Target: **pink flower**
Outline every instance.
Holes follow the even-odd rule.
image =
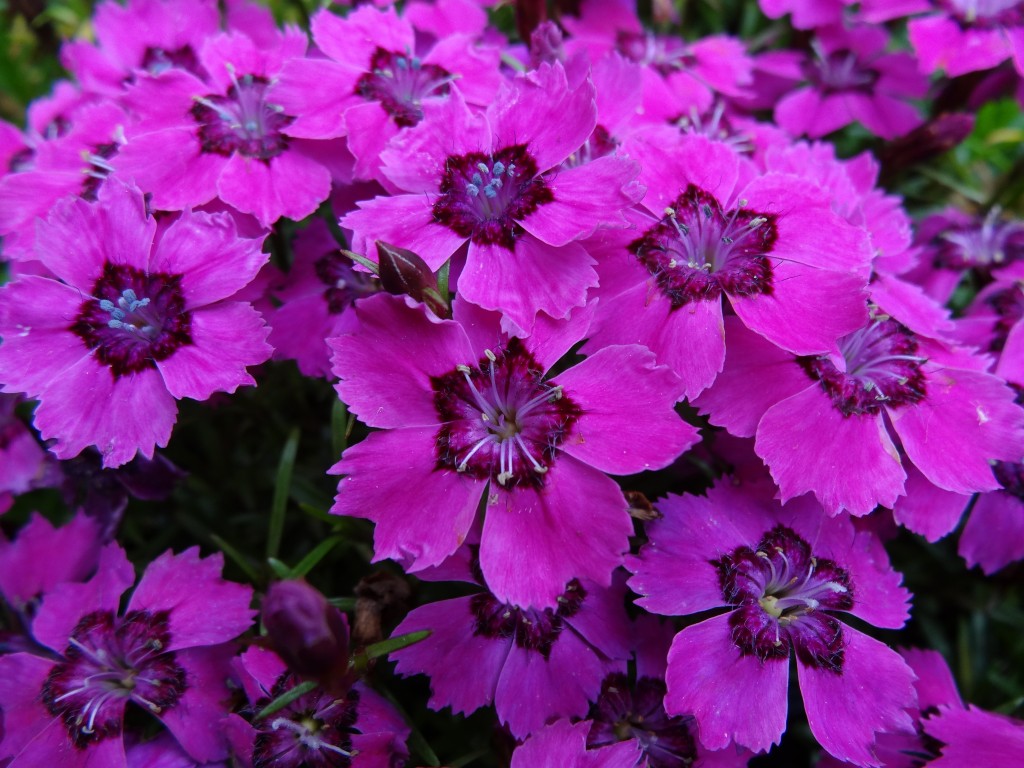
[[[814,502],[792,502],[783,507],[770,500],[771,485],[719,483],[706,497],[671,496],[659,505],[663,517],[648,526],[649,543],[626,565],[635,574],[629,582],[642,608],[665,615],[687,615],[725,606],[730,610],[686,628],[676,635],[668,656],[666,712],[695,715],[701,743],[709,749],[723,749],[733,742],[759,752],[778,742],[785,728],[790,656],[796,654],[798,679],[811,732],[829,753],[859,765],[879,765],[872,750],[877,731],[911,731],[912,721],[904,710],[914,705],[913,673],[895,652],[832,615],[846,612],[876,626],[899,629],[907,620],[909,595],[891,569],[881,543],[868,532],[857,533],[848,518],[828,519]]]
[[[206,399],[215,391],[233,392],[240,385],[254,383],[245,368],[265,361],[272,350],[264,342],[267,331],[258,313],[247,303],[225,301],[247,284],[266,259],[257,240],[238,239],[231,216],[185,212],[154,241],[158,229],[138,190],[111,180],[100,189],[96,204],[79,198],[63,200],[37,228],[36,254],[54,277],[30,276],[20,278],[0,290],[0,379],[5,391],[22,392],[40,401],[34,423],[44,440],[57,439],[51,449],[59,458],[71,458],[91,444],[100,450],[108,467],[123,464],[139,453],[151,459],[155,446],[166,446],[176,415],[176,398]]]
[[[457,91],[445,102],[425,110],[424,122],[398,136],[383,154],[383,173],[403,194],[370,200],[342,219],[342,225],[354,230],[354,250],[367,253],[369,244],[378,239],[419,253],[435,270],[463,246],[469,245],[457,286],[461,298],[487,309],[500,311],[525,334],[539,311],[559,319],[586,302],[587,290],[598,283],[592,259],[579,241],[599,228],[623,226],[621,210],[637,200],[641,191],[634,182],[636,164],[612,153],[573,167],[562,166],[592,136],[597,120],[592,82],[570,83],[562,66],[556,63],[522,76],[503,89],[482,117],[473,113]]]
[[[51,655],[44,657],[21,652],[0,658],[0,703],[4,710],[7,733],[0,750],[14,768],[44,765],[124,767],[126,763],[124,737],[126,708],[130,705],[158,717],[192,758],[201,762],[226,758],[227,746],[219,726],[230,693],[225,683],[231,650],[226,643],[251,626],[254,613],[249,607],[251,588],[221,580],[222,555],[200,559],[197,547],[175,556],[170,551],[150,563],[122,614],[118,609],[122,594],[134,581],[134,571],[119,546],[112,544],[103,549],[96,574],[88,582],[58,584],[44,598],[32,626],[33,636]]]
[[[604,472],[624,475],[665,466],[697,440],[697,433],[671,409],[678,397],[678,380],[645,349],[634,345],[605,348],[565,371],[548,376],[550,369],[586,331],[589,314],[579,310],[567,321],[538,320],[533,334],[525,339],[511,338],[499,331],[498,316],[457,301],[455,319],[439,321],[423,309],[388,295],[377,295],[357,304],[358,332],[330,340],[339,396],[364,423],[381,429],[347,450],[330,472],[343,475],[332,512],[375,520],[375,559],[394,558],[414,572],[443,562],[464,542],[477,515],[482,495],[486,500],[479,557],[483,575],[497,600],[528,608],[553,608],[570,578],[587,578],[606,586],[625,552],[633,528],[621,490]],[[621,397],[622,381],[629,381],[629,399]]]
[[[915,333],[893,318],[881,316],[839,340],[839,355],[791,356],[734,322],[726,322],[730,357],[716,384],[696,401],[697,406],[711,415],[711,421],[739,436],[756,436],[755,450],[768,466],[784,501],[812,491],[830,514],[868,515],[878,504],[890,507],[905,493],[906,465],[916,467],[932,484],[947,491],[966,494],[999,488],[991,467],[992,460],[1020,461],[1024,443],[1024,411],[1014,403],[1014,393],[998,378],[983,371],[987,361]],[[896,449],[894,437],[899,440],[902,451]],[[749,386],[756,376],[758,387]]]

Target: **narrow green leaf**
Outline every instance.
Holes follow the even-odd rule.
[[[488,749],[479,749],[447,763],[447,768],[462,768],[487,755],[491,751]]]
[[[275,558],[271,557],[267,559],[267,561],[271,568],[279,579],[287,579],[291,578],[292,569],[285,563]]]
[[[422,630],[390,638],[371,645],[366,647],[360,655],[364,655],[368,660],[378,658],[394,651],[408,647],[425,639],[432,634],[432,630]]]
[[[266,555],[268,559],[276,557],[279,551],[283,530],[289,492],[299,441],[299,428],[294,428],[290,433],[281,454],[272,503],[267,542]]]
[[[332,536],[322,542],[305,556],[291,571],[291,578],[298,578],[303,577],[319,563],[338,543],[342,541],[342,537],[338,536]]]
[[[336,524],[343,519],[336,515],[332,515],[328,512],[320,508],[310,504],[303,503],[299,503],[299,508],[304,512],[314,518],[330,524]]]
[[[284,708],[297,699],[313,690],[317,687],[317,683],[313,681],[306,681],[297,685],[276,698],[257,714],[255,719],[262,719]]]
[[[379,274],[379,268],[377,264],[364,256],[342,248],[342,254],[356,263],[361,265],[368,269],[372,274],[377,275]]]
[[[224,539],[216,534],[210,533],[209,536],[210,540],[234,562],[246,575],[251,582],[256,583],[261,581],[259,574],[246,557]]]
[[[333,456],[340,457],[342,453],[347,447],[350,417],[346,404],[338,398],[333,402],[331,418],[331,429]]]
[[[437,273],[437,290],[440,297],[445,303],[450,305],[449,281],[450,279],[450,264],[451,260],[449,259],[442,264]]]

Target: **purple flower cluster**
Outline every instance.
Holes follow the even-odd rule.
[[[0,291],[0,508],[43,481],[48,459],[18,410],[35,400],[32,425],[51,456],[65,461],[97,451],[107,469],[150,459],[171,441],[181,398],[203,401],[257,382],[257,367],[272,358],[294,360],[303,375],[330,380],[343,404],[370,430],[324,471],[340,476],[332,514],[373,521],[373,557],[462,592],[411,610],[393,634],[429,630],[429,638],[393,653],[398,676],[429,675],[431,707],[465,715],[489,705],[517,745],[512,766],[736,767],[779,743],[786,728],[792,665],[811,733],[833,764],[898,767],[906,749],[924,750],[930,765],[1017,765],[1024,753],[1021,725],[963,704],[930,652],[897,652],[870,634],[905,626],[911,598],[876,532],[896,523],[933,541],[954,531],[969,508],[958,552],[990,574],[1024,556],[1024,226],[996,208],[980,217],[949,209],[918,222],[878,183],[879,163],[868,153],[844,159],[819,139],[854,122],[885,140],[919,129],[930,71],[955,75],[1024,60],[1024,14],[1018,2],[761,1],[764,13],[803,29],[806,49],[756,53],[728,35],[688,42],[645,29],[631,2],[578,2],[578,12],[539,26],[526,46],[510,43],[472,0],[318,10],[307,34],[240,0],[103,0],[94,17],[95,41],[68,43],[62,59],[75,79],[33,106],[27,130],[0,125],[0,235],[10,280]],[[20,766],[224,765],[385,767],[403,762],[408,726],[371,684],[348,677],[347,622],[296,586],[304,624],[265,611],[266,629],[293,643],[315,633],[332,659],[322,675],[287,649],[251,639],[253,589],[221,578],[222,556],[167,552],[148,564],[134,589],[135,570],[99,521],[81,514],[60,529],[35,516],[14,540],[0,539],[0,594],[16,623],[0,654],[1,761]],[[424,302],[421,288],[395,289],[384,254],[397,252],[440,301]],[[723,470],[701,488],[687,483],[686,462],[701,449]],[[921,13],[908,23],[912,50],[891,51],[884,20]],[[956,317],[945,307],[966,274],[981,288]],[[645,508],[630,492],[659,472],[661,497]],[[318,683],[276,708],[270,703],[310,678]],[[1011,750],[981,759],[993,739]],[[41,565],[59,547],[61,563]]]

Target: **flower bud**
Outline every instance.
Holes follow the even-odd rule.
[[[349,634],[346,618],[337,608],[329,604],[321,593],[301,579],[273,583],[263,602],[262,617],[271,645],[292,671],[301,676],[317,680],[327,689],[343,684],[349,661]]]
[[[378,255],[378,266],[381,285],[389,293],[396,295],[408,295],[414,299],[425,303],[430,310],[440,317],[447,317],[449,313],[445,298],[440,296],[436,277],[422,258],[414,252],[377,240],[376,244]]]

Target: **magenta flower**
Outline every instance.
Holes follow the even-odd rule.
[[[158,717],[192,758],[201,762],[227,757],[226,744],[218,724],[226,714],[228,662],[232,651],[226,643],[250,627],[255,613],[249,609],[252,589],[221,579],[222,555],[200,559],[197,547],[175,556],[170,551],[150,563],[122,614],[118,609],[122,594],[134,582],[134,571],[120,548],[112,543],[101,554],[98,571],[88,582],[59,584],[45,596],[32,625],[33,636],[52,655],[44,657],[21,652],[0,658],[0,701],[5,713],[6,736],[0,747],[1,756],[13,758],[12,768],[57,764],[74,768],[97,765],[113,768],[125,765],[125,717],[129,705]]]
[[[686,396],[693,397],[714,381],[727,354],[723,331],[724,298],[745,325],[775,343],[802,355],[836,350],[836,339],[860,326],[866,315],[863,299],[871,253],[864,233],[836,216],[819,189],[791,174],[771,173],[750,179],[750,167],[725,145],[697,136],[682,138],[667,156],[662,147],[636,145],[630,152],[645,165],[640,179],[649,187],[642,210],[628,214],[634,229],[602,233],[601,258],[601,296],[587,350],[611,344],[638,343],[647,346],[684,381]]]
[[[61,61],[89,93],[98,93],[117,98],[139,69],[154,75],[171,68],[180,68],[201,77],[205,75],[198,58],[205,39],[219,32],[220,14],[215,0],[132,0],[124,5],[108,0],[97,6],[91,22],[98,45],[80,41],[69,41],[61,47]]]
[[[239,715],[232,713],[225,725],[234,755],[245,768],[380,768],[402,764],[407,755],[405,743],[410,731],[402,718],[386,700],[362,682],[358,682],[342,694],[330,693],[318,688],[301,696],[273,715],[250,723]],[[241,655],[234,663],[250,706],[245,712],[254,715],[275,699],[301,682],[274,653],[255,646]]]
[[[101,550],[100,528],[94,520],[82,514],[77,515],[64,525],[57,529],[45,518],[35,512],[13,541],[0,537],[0,594],[7,605],[24,617],[27,626],[38,605],[38,599],[63,583],[84,581],[94,573]],[[59,552],[60,558],[52,557]]]
[[[903,13],[924,12],[928,14],[908,22],[909,38],[924,71],[931,72],[942,69],[951,77],[993,68],[1012,57],[1019,71],[1024,70],[1024,13],[1018,0],[945,0],[941,3],[919,0],[912,2],[906,0],[898,5]]]
[[[928,78],[919,72],[914,57],[906,53],[885,53],[889,34],[880,26],[850,27],[836,26],[817,30],[813,43],[814,57],[803,64],[803,71],[808,85],[791,92],[779,101],[774,111],[779,125],[795,135],[805,134],[813,138],[821,137],[857,121],[880,137],[890,139],[907,133],[921,123],[920,115],[907,99],[924,97],[928,87]]]
[[[643,756],[635,742],[628,741],[592,749],[587,748],[586,737],[589,724],[585,721],[573,724],[566,720],[560,720],[539,731],[516,749],[512,756],[511,768],[533,768],[537,766],[558,766],[562,768],[633,768],[644,765],[642,761]]]
[[[940,709],[939,713],[923,721],[927,735],[941,744],[940,757],[928,763],[929,768],[957,768],[968,765],[976,765],[994,768],[1014,768],[1024,762],[1024,722],[971,706],[966,709],[954,707]]]
[[[285,282],[273,295],[283,303],[269,318],[272,329],[268,340],[275,349],[275,358],[294,359],[305,376],[329,377],[330,372],[329,349],[325,340],[353,330],[355,321],[350,309],[357,299],[374,294],[380,290],[379,281],[367,271],[357,271],[349,258],[343,256],[323,221],[316,221],[297,235],[294,242],[295,260]]]
[[[669,716],[664,710],[666,658],[675,631],[670,624],[661,622],[649,614],[642,614],[633,624],[635,678],[623,673],[612,673],[602,682],[601,692],[591,710],[591,726],[586,740],[590,749],[632,739],[641,748],[648,768],[740,768],[747,765],[751,755],[746,749],[728,748],[713,752],[699,746],[696,739],[696,721],[689,715]]]
[[[570,578],[586,578],[607,586],[633,529],[622,491],[604,472],[624,475],[665,466],[697,440],[697,432],[672,411],[679,389],[676,377],[640,346],[611,346],[551,378],[545,374],[585,332],[590,313],[578,310],[569,321],[538,319],[533,335],[523,340],[500,333],[498,316],[457,301],[455,320],[439,321],[423,309],[388,295],[377,295],[357,304],[358,332],[329,340],[341,398],[366,425],[382,429],[348,450],[330,472],[343,475],[332,512],[375,520],[375,559],[394,558],[414,572],[441,563],[465,541],[484,495],[487,499],[479,554],[483,576],[497,599],[524,607],[553,608]],[[620,395],[622,380],[630,381],[628,403]]]
[[[848,5],[852,5],[852,0],[759,0],[759,4],[766,16],[777,20],[787,13],[791,14],[791,23],[798,29],[808,29],[842,23],[845,9]]]
[[[539,310],[557,318],[586,303],[587,290],[597,284],[592,258],[578,241],[602,227],[624,225],[620,211],[637,200],[641,191],[635,183],[636,164],[622,157],[611,154],[571,168],[561,167],[591,136],[597,123],[593,84],[589,79],[571,87],[563,67],[556,63],[521,76],[504,88],[482,117],[473,113],[456,90],[446,102],[424,110],[426,117],[419,125],[399,135],[382,155],[383,173],[403,194],[370,200],[342,219],[342,225],[355,231],[354,250],[369,253],[369,244],[378,239],[419,253],[434,270],[468,241],[468,252],[457,284],[461,297],[486,309],[499,310],[525,334]]]
[[[286,65],[270,96],[297,119],[283,130],[290,136],[314,139],[348,136],[348,147],[356,159],[356,178],[375,178],[379,173],[380,156],[391,137],[423,120],[423,106],[446,101],[456,80],[460,91],[472,104],[485,105],[492,100],[501,80],[498,48],[476,45],[475,35],[464,29],[445,29],[444,13],[461,14],[459,6],[444,8],[441,2],[435,13],[442,26],[433,30],[437,41],[426,48],[417,38],[412,25],[392,8],[379,10],[368,5],[355,9],[343,19],[324,8],[311,19],[311,32],[323,58],[295,58]]]
[[[156,209],[176,210],[203,205],[216,197],[243,212],[252,214],[266,227],[282,216],[298,220],[310,215],[330,193],[331,175],[317,158],[317,150],[286,135],[282,130],[296,119],[268,97],[268,88],[286,60],[304,54],[306,37],[295,28],[278,33],[273,45],[261,46],[240,31],[208,38],[199,58],[210,80],[202,80],[184,70],[173,69],[156,76],[140,77],[124,99],[139,117],[138,123],[126,129],[127,142],[114,162],[118,174],[150,192]]]
[[[395,635],[427,629],[433,632],[427,639],[393,654],[400,675],[428,674],[431,678],[431,707],[438,710],[449,705],[454,713],[468,714],[493,702],[499,719],[518,738],[524,738],[558,717],[584,716],[607,675],[625,673],[629,651],[622,588],[602,588],[590,581],[573,579],[557,599],[557,608],[533,609],[502,601],[489,591],[424,605],[412,611],[395,630]],[[481,583],[475,551],[469,564],[456,578]],[[471,676],[456,673],[460,669],[474,669]]]
[[[983,372],[984,360],[916,334],[891,317],[881,316],[839,340],[840,355],[793,357],[735,323],[726,321],[730,357],[714,387],[695,402],[713,421],[738,436],[756,436],[755,450],[770,469],[783,501],[812,491],[830,514],[866,515],[879,505],[891,507],[905,491],[905,460],[940,489],[965,494],[999,488],[990,464],[993,460],[1020,461],[1024,439],[1024,411],[1014,403],[1014,394],[998,377]],[[893,433],[903,450],[896,450]],[[749,386],[755,376],[759,386]]]
[[[92,444],[102,452],[105,466],[119,466],[139,453],[151,459],[155,446],[166,446],[176,415],[175,398],[204,400],[217,391],[233,392],[239,385],[255,383],[244,368],[265,361],[272,350],[264,342],[267,331],[258,313],[245,303],[224,301],[248,283],[268,256],[260,252],[260,241],[237,238],[233,220],[225,214],[213,215],[185,211],[154,241],[157,229],[139,191],[112,180],[101,187],[96,204],[79,198],[63,200],[37,228],[36,255],[55,277],[25,276],[0,290],[0,381],[7,392],[22,392],[40,401],[34,423],[44,440],[57,439],[51,450],[60,458],[70,458]]]
[[[848,519],[828,519],[814,502],[792,502],[784,508],[769,500],[772,489],[768,484],[721,485],[709,490],[707,498],[671,496],[659,505],[664,517],[648,526],[649,543],[627,565],[635,574],[628,583],[641,597],[637,604],[657,614],[685,615],[727,606],[730,610],[683,629],[673,641],[668,658],[666,712],[695,715],[701,744],[710,749],[721,749],[733,742],[759,752],[778,742],[785,728],[790,655],[795,652],[799,684],[811,732],[829,753],[858,765],[877,766],[872,746],[878,731],[910,731],[913,722],[904,710],[915,705],[913,674],[896,652],[839,620],[833,612],[846,612],[878,627],[899,628],[907,621],[909,593],[899,585],[900,576],[892,571],[880,542],[870,532],[857,533]]]
[[[95,201],[100,186],[113,169],[111,162],[123,142],[121,127],[128,119],[124,111],[113,103],[101,103],[82,107],[76,111],[73,121],[61,135],[40,143],[35,148],[31,163],[18,172],[9,174],[0,179],[0,236],[4,237],[3,253],[5,257],[22,260],[34,259],[35,219],[46,216],[57,202],[68,195],[77,195],[89,201]]]
[[[31,430],[16,416],[15,409],[21,400],[18,396],[0,394],[0,515],[13,503],[13,497],[37,486],[43,478],[46,467],[46,453],[39,444]]]

